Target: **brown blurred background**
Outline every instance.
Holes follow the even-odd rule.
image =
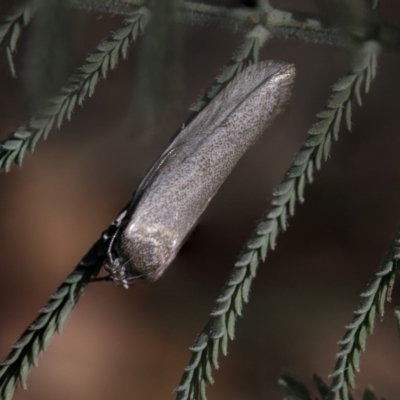
[[[265,47],[261,57],[296,63],[297,75],[293,97],[287,111],[241,161],[207,210],[198,227],[162,279],[151,285],[139,285],[126,290],[106,282],[90,285],[80,300],[62,335],[55,338],[28,379],[28,391],[18,390],[14,399],[47,400],[174,399],[174,390],[189,359],[189,348],[207,320],[219,291],[241,248],[270,199],[272,188],[279,183],[315,119],[314,115],[324,108],[332,84],[347,69],[350,57],[345,49],[293,41],[274,40]],[[305,193],[306,203],[298,208],[287,232],[279,238],[277,248],[260,267],[243,319],[238,320],[236,340],[230,344],[228,357],[221,359],[220,370],[214,373],[216,384],[208,390],[210,399],[250,400],[283,398],[283,393],[277,384],[278,375],[285,369],[291,370],[310,387],[313,371],[326,378],[333,368],[340,340],[369,278],[377,268],[400,222],[400,173],[399,150],[400,54],[383,54],[379,61],[378,76],[362,108],[355,108],[353,133],[342,132],[329,160]],[[12,345],[69,272],[129,198],[139,180],[189,113],[177,108],[147,136],[133,132],[135,109],[132,104],[140,44],[132,48],[128,61],[121,62],[96,88],[95,95],[75,110],[72,120],[37,146],[34,156],[28,155],[22,168],[13,167],[9,174],[0,174],[0,247],[1,261],[0,298],[0,358],[4,359]],[[181,109],[185,111],[230,58],[243,36],[209,28],[186,27],[182,30]],[[398,371],[400,367],[400,346],[393,315],[394,306],[400,302],[400,294],[395,286],[393,305],[388,305],[385,322],[378,322],[362,360],[362,372],[357,377],[357,399],[367,384],[372,384],[378,394],[392,400],[400,398]],[[119,26],[122,17],[81,11],[77,16],[74,66],[79,66],[84,59],[109,32]],[[0,134],[3,139],[28,118],[28,107],[19,81],[7,76],[5,68],[0,66]],[[383,13],[392,21],[400,23],[400,4],[394,0],[382,0]],[[276,0],[274,6],[313,11],[312,1]],[[22,36],[15,64],[20,68],[28,30]],[[0,15],[5,16],[13,2],[4,0],[0,5]]]

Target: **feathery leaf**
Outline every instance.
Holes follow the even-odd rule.
[[[285,391],[289,395],[294,396],[300,400],[311,400],[310,394],[308,390],[303,383],[298,380],[292,375],[288,373],[283,373],[279,378],[278,383]]]
[[[14,344],[10,353],[0,366],[0,399],[11,399],[18,384],[25,388],[27,376],[31,367],[38,365],[38,360],[40,353],[46,349],[55,332],[61,333],[65,323],[72,311],[86,285],[93,276],[97,276],[106,256],[107,244],[113,228],[113,226],[103,237],[96,242],[74,270],[59,287],[56,292],[52,295],[47,305],[41,310],[39,315],[36,319],[21,336],[18,341]]]
[[[176,391],[178,400],[197,400],[196,389],[200,383],[209,381],[209,373],[205,373],[218,362],[213,354],[214,346],[220,346],[223,354],[227,353],[228,334],[233,337],[235,317],[240,314],[235,310],[241,310],[244,303],[248,302],[250,287],[255,275],[259,262],[264,260],[268,251],[274,248],[278,233],[285,230],[287,225],[286,219],[294,214],[295,204],[303,201],[303,192],[305,183],[311,183],[313,170],[320,168],[322,162],[328,155],[330,143],[337,139],[337,129],[343,117],[342,109],[355,98],[356,81],[365,79],[367,67],[375,64],[377,46],[367,42],[361,46],[347,76],[352,78],[343,78],[333,87],[334,92],[328,103],[327,109],[318,115],[319,121],[311,129],[308,137],[285,176],[283,181],[274,191],[270,208],[266,212],[239,256],[234,268],[224,287],[209,321],[198,338],[192,350],[192,356]]]
[[[143,6],[139,11],[126,21],[123,27],[118,30],[108,39],[99,45],[95,52],[86,59],[86,63],[71,76],[59,94],[48,101],[46,107],[26,124],[22,126],[12,133],[9,138],[0,143],[0,167],[8,171],[14,161],[20,166],[26,150],[33,151],[38,141],[46,138],[51,129],[55,126],[60,127],[64,117],[70,118],[73,109],[76,104],[82,105],[84,98],[92,95],[99,76],[104,77],[109,70],[115,67],[117,60],[126,56],[126,45],[137,38],[138,34],[142,32],[149,19],[149,11]]]
[[[0,48],[4,48],[6,55],[7,66],[10,73],[13,77],[16,77],[15,67],[13,62],[12,55],[15,52],[18,39],[23,28],[27,25],[34,15],[37,9],[36,1],[26,0],[19,5],[15,6],[9,15],[7,15],[4,21],[0,26]]]
[[[398,267],[398,262],[400,258],[400,228],[396,234],[392,244],[383,261],[378,271],[369,283],[366,289],[361,295],[361,301],[354,313],[355,315],[351,323],[345,327],[347,330],[343,338],[339,343],[340,347],[334,371],[331,375],[333,379],[330,387],[331,397],[334,400],[341,400],[347,398],[349,390],[355,387],[354,378],[354,373],[360,371],[360,355],[365,350],[367,337],[372,333],[377,310],[383,318],[385,300],[390,302],[390,294]],[[373,398],[368,394],[364,394],[364,398]]]

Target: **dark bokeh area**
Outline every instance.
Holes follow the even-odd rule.
[[[240,162],[209,207],[194,232],[164,276],[154,284],[133,286],[128,290],[105,283],[91,284],[81,298],[62,335],[55,338],[28,379],[28,392],[18,388],[15,399],[43,400],[174,399],[174,390],[189,359],[189,348],[206,322],[222,285],[242,247],[269,201],[273,187],[279,183],[315,119],[314,115],[324,107],[332,85],[349,66],[350,54],[344,49],[295,41],[273,40],[264,49],[260,57],[296,63],[297,75],[292,100],[286,112]],[[355,108],[352,133],[342,131],[329,159],[305,193],[306,202],[298,208],[287,232],[279,237],[277,248],[260,267],[243,318],[238,320],[236,339],[230,344],[228,357],[221,358],[220,370],[213,373],[217,383],[209,389],[210,399],[281,399],[283,394],[276,381],[284,369],[290,370],[311,387],[311,376],[315,371],[327,378],[334,367],[337,342],[342,336],[368,280],[377,268],[400,222],[399,104],[400,100],[400,54],[381,54],[377,78],[361,108]],[[136,74],[141,41],[132,47],[128,60],[122,62],[97,86],[93,97],[85,101],[83,108],[77,107],[70,122],[38,144],[34,154],[26,157],[22,169],[14,166],[9,174],[0,173],[0,244],[1,264],[0,299],[0,359],[4,359],[12,345],[63,280],[127,201],[142,176],[166,145],[169,139],[189,114],[186,110],[226,63],[241,40],[241,35],[209,28],[183,27],[179,105],[145,135],[134,131]],[[400,302],[400,293],[395,286],[393,304],[388,306],[385,320],[377,323],[362,360],[361,373],[357,377],[356,399],[367,384],[372,384],[378,394],[392,400],[400,398],[398,379],[400,344],[393,315],[394,306]],[[100,41],[121,23],[121,17],[83,11],[76,14],[75,51],[74,65],[78,67]],[[0,66],[0,134],[3,139],[28,119],[28,107],[20,82],[7,75],[5,67]],[[400,23],[400,5],[394,0],[382,0],[382,11],[391,21]],[[275,1],[274,5],[312,11],[312,2]],[[21,37],[16,63],[20,71],[29,29]],[[12,4],[11,0],[0,3],[0,15],[5,16]]]

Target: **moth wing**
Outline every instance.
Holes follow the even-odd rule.
[[[185,142],[188,136],[191,136],[190,140],[201,140],[197,134],[193,136],[193,132],[198,132],[206,127],[206,131],[210,134],[237,110],[243,103],[247,102],[249,98],[260,86],[265,85],[272,80],[278,75],[288,72],[292,79],[286,79],[286,83],[279,88],[277,109],[279,114],[282,104],[286,104],[290,96],[295,70],[293,65],[282,62],[267,60],[252,65],[246,68],[230,81],[226,87],[212,99],[208,105],[200,112],[192,116],[185,129],[178,132],[173,138],[172,145]]]
[[[198,114],[193,116],[189,123],[184,129],[177,132],[170,145],[161,155],[152,166],[138,186],[128,207],[126,214],[123,219],[126,220],[130,218],[145,192],[151,185],[161,168],[174,156],[175,152],[189,140],[193,142],[193,148],[196,148],[196,142],[207,140],[206,136],[212,134],[215,129],[219,126],[221,122],[231,115],[260,85],[264,84],[272,77],[280,73],[286,69],[294,69],[289,64],[271,61],[265,61],[253,65],[247,68],[235,77],[210,103],[207,107]],[[291,91],[284,87],[280,94],[280,102],[284,103]],[[205,131],[203,127],[208,127]],[[199,135],[199,131],[204,132]]]
[[[151,167],[139,184],[128,207],[126,214],[123,219],[128,218],[132,215],[144,193],[151,185],[155,178],[157,174],[166,162],[174,155],[176,151],[179,146],[173,146],[171,145],[164,151]]]

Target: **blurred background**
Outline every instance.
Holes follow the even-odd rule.
[[[240,250],[270,200],[273,187],[279,183],[315,120],[314,115],[324,108],[332,85],[348,68],[350,55],[345,49],[296,41],[273,40],[263,49],[260,59],[281,60],[296,64],[297,74],[293,96],[286,112],[240,162],[205,213],[198,226],[164,276],[152,285],[136,285],[127,290],[105,282],[89,285],[60,336],[56,336],[28,378],[28,392],[18,388],[14,399],[47,400],[172,399],[190,355],[189,348],[206,322],[221,288]],[[217,383],[209,389],[209,399],[282,399],[283,393],[276,383],[281,372],[288,369],[312,388],[311,376],[316,371],[325,378],[332,372],[340,340],[364,289],[386,251],[400,221],[400,145],[398,105],[400,101],[400,54],[381,54],[377,78],[361,108],[355,107],[352,133],[342,131],[329,159],[305,193],[306,203],[298,207],[287,232],[280,236],[275,250],[260,267],[243,318],[238,320],[236,340],[229,345],[229,356],[221,358],[220,370],[213,373]],[[135,106],[142,40],[131,48],[129,57],[96,86],[95,95],[74,111],[72,120],[50,134],[48,141],[39,143],[33,156],[26,156],[22,169],[14,166],[9,174],[0,173],[0,243],[1,265],[0,292],[0,359],[4,359],[13,344],[47,300],[130,197],[138,182],[189,114],[188,108],[219,72],[244,37],[226,30],[183,26],[180,31],[179,97],[162,119],[140,133]],[[388,305],[385,321],[377,321],[374,334],[369,340],[357,380],[356,399],[367,384],[373,384],[377,394],[393,400],[400,397],[398,382],[400,344],[392,311],[400,300],[400,293],[395,286],[392,305]],[[80,65],[103,38],[120,25],[123,17],[81,10],[71,15],[75,29],[71,48],[72,60],[66,72]],[[0,133],[2,140],[29,118],[30,102],[21,81],[12,79],[0,65]],[[273,5],[294,10],[315,11],[313,1],[275,0]],[[382,11],[388,20],[400,23],[400,4],[394,0],[382,0]],[[19,44],[15,67],[21,72],[30,30],[25,30]],[[0,2],[0,15],[4,17],[12,7],[13,1]]]

